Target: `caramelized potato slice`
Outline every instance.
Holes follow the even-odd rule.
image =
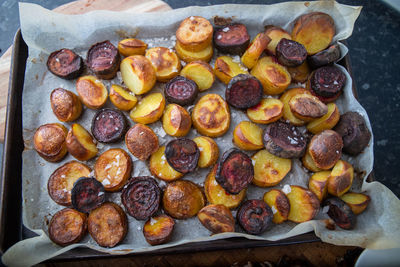
[[[216,163],[218,159],[219,155],[219,150],[218,146],[214,140],[212,138],[204,136],[199,136],[193,139],[194,143],[195,142],[198,147],[200,152],[200,156],[198,161],[198,165],[200,168],[204,168],[209,167]]]
[[[130,112],[130,118],[135,122],[145,124],[149,124],[157,121],[162,116],[165,106],[165,100],[164,96],[160,93],[152,93],[143,98]]]
[[[243,55],[242,54],[241,60],[246,67],[250,69],[252,69],[261,55],[262,53],[267,47],[271,40],[265,33],[259,33],[253,40],[252,42]]]
[[[49,224],[49,229],[48,227],[49,234],[49,238],[55,243],[61,246],[66,246],[74,243],[78,243],[85,235],[87,231],[87,216],[83,213],[82,213],[70,208],[66,208],[61,210],[54,214]]]
[[[212,45],[210,45],[199,51],[195,51],[187,50],[182,47],[179,42],[176,42],[175,48],[176,52],[180,59],[182,59],[184,62],[189,63],[195,61],[202,61],[209,62],[211,59],[213,55],[213,49]]]
[[[177,137],[181,137],[187,135],[191,128],[191,123],[192,125],[190,114],[184,108],[179,105],[175,104],[169,104],[166,108],[162,120],[163,128],[167,134],[173,136]]]
[[[325,115],[328,111],[328,107],[316,97],[306,93],[304,94],[298,94],[292,97],[289,101],[289,106],[293,114],[294,115],[301,120],[308,122],[320,118]]]
[[[335,165],[332,170],[329,178],[327,186],[329,194],[340,197],[341,196],[347,192],[350,188],[353,182],[354,174],[354,170],[351,164],[345,161],[341,160],[339,160]]]
[[[157,81],[162,82],[166,82],[171,79],[178,75],[181,68],[181,64],[179,59],[175,52],[165,47],[155,47],[147,50],[145,57],[149,59],[156,71],[156,77]]]
[[[143,233],[146,240],[151,246],[167,243],[171,238],[175,223],[173,219],[167,215],[163,214],[158,216],[150,218],[143,226]]]
[[[90,159],[97,155],[98,150],[96,146],[95,142],[93,138],[87,130],[80,125],[75,123],[76,124],[72,124],[70,131],[69,131],[66,139],[66,143],[68,151],[72,156],[81,161],[85,161]]]
[[[252,122],[263,124],[266,124],[274,122],[278,120],[283,116],[283,112],[284,106],[282,102],[278,99],[270,98],[263,98],[259,104],[255,106],[248,109],[247,110],[247,115]]]
[[[66,156],[67,150],[66,139],[68,131],[64,125],[57,123],[52,123],[46,124],[40,126],[36,131],[33,138],[33,141],[35,149],[40,156],[47,161],[52,162],[57,162],[61,160]]]
[[[283,104],[283,118],[288,121],[292,124],[296,126],[301,126],[305,124],[305,122],[297,118],[292,112],[289,105],[289,102],[292,97],[299,94],[311,94],[309,91],[303,88],[293,88],[286,91],[281,95],[280,99]]]
[[[198,212],[197,216],[202,225],[209,230],[214,234],[226,232],[235,232],[235,221],[230,210],[225,206],[221,204],[211,204],[203,208]]]
[[[137,99],[134,93],[121,86],[114,84],[112,85],[111,85],[109,97],[111,102],[119,109],[124,111],[128,111],[132,109],[136,104],[137,103]]]
[[[358,214],[362,213],[367,207],[370,201],[371,200],[369,196],[361,193],[356,193],[350,192],[345,194],[340,197],[351,209],[353,213],[357,215]]]
[[[271,190],[265,193],[263,197],[264,202],[268,204],[268,206],[270,206],[273,213],[273,222],[277,224],[278,224],[282,223],[288,219],[288,217],[290,210],[290,205],[289,201],[287,197],[281,190],[277,189],[271,189]]]
[[[309,170],[313,172],[319,172],[323,171],[322,169],[318,168],[308,152],[307,150],[306,152],[302,158],[302,162],[304,167]]]
[[[126,57],[136,55],[145,55],[145,51],[147,48],[147,44],[142,41],[138,39],[132,38],[128,38],[120,41],[119,40],[118,47],[119,53]]]
[[[317,172],[310,177],[309,182],[309,190],[313,192],[316,195],[320,202],[326,197],[327,193],[327,183],[331,172],[329,171],[320,171],[322,172]]]
[[[139,55],[130,56],[122,60],[120,67],[120,69],[123,81],[128,88],[134,93],[138,95],[144,94],[152,89],[156,82],[156,72],[151,63],[146,57]]]
[[[307,148],[307,152],[311,157],[313,161],[317,167],[324,170],[328,170],[332,168],[338,161],[341,157],[342,153],[343,143],[341,136],[336,132],[332,130],[325,130],[313,136],[310,141]]]
[[[276,47],[279,42],[282,38],[285,38],[291,40],[291,38],[290,34],[281,28],[271,25],[267,26],[266,25],[265,33],[271,40],[267,46],[267,49],[266,49],[270,54],[275,55],[276,51]]]
[[[236,127],[234,130],[233,135],[233,143],[238,147],[241,149],[246,150],[258,150],[263,148],[264,146],[262,138],[262,134],[263,132],[261,128],[257,125],[251,122],[247,121],[241,121]]]
[[[309,65],[306,60],[300,66],[294,67],[287,67],[287,69],[291,76],[292,82],[303,83],[305,83],[308,79],[309,76],[311,72]]]
[[[207,63],[203,61],[193,61],[188,64],[181,70],[180,75],[194,81],[197,85],[200,91],[204,91],[210,88],[213,84],[215,80],[215,76],[211,66]]]
[[[214,66],[214,72],[215,74],[223,83],[228,84],[232,78],[238,75],[239,74],[248,74],[248,70],[243,66],[241,64],[239,59],[233,59],[232,57],[226,56],[221,56],[216,59]]]
[[[104,84],[94,76],[89,75],[85,76],[79,78],[76,83],[76,89],[80,99],[88,108],[93,109],[98,109],[105,105],[108,96],[108,92]]]
[[[183,175],[183,174],[174,170],[169,164],[166,159],[165,154],[165,146],[160,146],[157,151],[152,154],[150,158],[149,169],[152,174],[158,178],[167,182],[170,182],[178,179],[184,176]]]
[[[158,137],[151,128],[145,125],[139,123],[135,125],[129,129],[125,136],[125,143],[129,151],[137,158],[142,161],[146,160],[158,149],[159,145]]]
[[[338,122],[340,118],[340,115],[339,110],[335,103],[328,103],[327,106],[328,110],[326,114],[320,118],[317,119],[312,121],[307,124],[307,130],[314,134],[316,134],[323,131],[323,130],[332,129]]]
[[[51,107],[53,112],[60,121],[64,122],[68,122],[76,120],[81,114],[82,110],[82,106],[81,102],[78,97],[78,96],[73,93],[72,92],[62,88],[57,88],[52,91],[50,97]]]
[[[288,218],[291,221],[298,223],[300,223],[311,220],[316,216],[320,208],[320,204],[318,198],[310,191],[302,187],[294,185],[290,186],[285,190],[286,184],[282,192],[285,192],[289,200],[290,206],[290,210]]]
[[[198,16],[192,16],[183,20],[180,25],[176,32],[177,43],[179,43],[185,49],[191,51],[197,52],[202,50],[207,46],[211,45],[213,34],[213,27],[210,22],[206,19],[202,17]]]

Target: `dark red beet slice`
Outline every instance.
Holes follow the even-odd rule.
[[[272,225],[273,213],[271,209],[265,202],[261,200],[254,199],[252,200],[248,200],[242,204],[238,211],[237,215],[237,219],[239,224],[247,233],[257,235],[262,233],[268,229]]]
[[[91,130],[93,135],[99,142],[108,143],[117,142],[123,137],[126,132],[127,128],[127,122],[125,117],[123,113],[118,110],[114,109],[107,108],[101,110],[96,113],[92,121],[92,125]]]
[[[320,52],[309,57],[308,60],[309,65],[313,68],[317,68],[334,62],[339,59],[341,55],[340,48],[338,44],[335,44],[330,46],[326,49]]]
[[[296,67],[300,65],[306,60],[307,56],[307,52],[304,46],[301,44],[295,41],[286,39],[287,38],[282,38],[279,42],[276,47],[276,55],[279,63],[285,66],[290,67]]]
[[[337,225],[343,229],[348,230],[353,229],[355,225],[356,221],[356,217],[349,206],[343,201],[340,199],[335,197],[333,198],[327,199],[324,204],[324,206],[328,206],[329,208],[327,213],[328,215],[336,224]]]
[[[186,105],[192,104],[196,98],[199,92],[197,84],[193,81],[182,76],[178,76],[167,82],[165,86],[164,93],[167,100],[171,103],[175,103],[183,106]]]
[[[62,78],[67,79],[73,79],[77,77],[82,73],[83,69],[83,62],[82,58],[71,50],[65,48],[60,50],[53,52],[49,55],[47,62],[47,69],[55,75]]]
[[[340,91],[335,95],[331,97],[324,97],[319,95],[314,92],[314,90],[310,89],[311,94],[315,96],[322,102],[326,104],[329,103],[333,102],[340,97],[341,93],[341,91]]]
[[[141,176],[139,177],[133,177],[125,187],[122,191],[121,197],[122,203],[125,207],[128,214],[138,220],[146,220],[152,216],[159,208],[160,201],[161,197],[161,190],[158,185],[156,181],[151,177],[147,176]]]
[[[228,193],[233,194],[237,194],[247,187],[252,180],[254,176],[254,168],[251,159],[244,153],[235,148],[232,148],[224,153],[221,159],[218,163],[216,174],[216,180]]]
[[[264,144],[266,148],[270,153],[283,158],[296,158],[300,157],[304,154],[306,147],[307,139],[301,132],[298,128],[290,124],[281,121],[277,121],[268,125],[265,130],[263,138]]]
[[[310,79],[310,88],[316,95],[321,96],[325,98],[331,98],[337,96],[338,93],[340,93],[345,84],[346,80],[346,76],[338,67],[332,66],[326,66],[319,68],[312,73]]]
[[[200,154],[200,152],[195,142],[189,139],[185,138],[180,138],[171,141],[166,145],[165,154],[167,161],[170,165],[173,168],[177,171],[184,174],[193,171],[197,166]]]
[[[84,213],[87,213],[94,209],[98,207],[105,202],[105,192],[104,187],[99,181],[94,178],[81,177],[75,182],[73,187],[71,191],[71,198],[72,206],[77,210]]]
[[[244,53],[248,46],[250,42],[250,37],[248,33],[245,25],[238,23],[234,23],[232,24],[224,25],[224,26],[216,28],[214,34],[214,44],[217,50],[223,53],[226,53],[240,55]]]
[[[110,79],[114,78],[119,68],[120,60],[120,56],[118,50],[109,40],[92,45],[88,51],[87,56],[87,64],[90,70],[98,77],[102,79]]]
[[[258,79],[251,75],[245,74],[240,74],[231,79],[231,80],[227,86],[225,94],[226,101],[231,105],[237,108],[242,109],[246,109],[252,107],[256,105],[260,102],[263,95],[263,89],[262,85]]]

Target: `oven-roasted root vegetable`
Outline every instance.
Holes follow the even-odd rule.
[[[228,103],[234,107],[240,109],[245,109],[250,108],[259,104],[262,98],[263,94],[263,89],[262,85],[259,80],[252,76],[248,74],[239,74],[231,79],[226,88],[225,94],[225,98]]]
[[[160,93],[151,93],[145,97],[131,110],[130,114],[130,118],[136,123],[149,124],[153,123],[160,119],[163,113],[165,106],[165,100],[164,96]]]
[[[71,161],[56,169],[51,175],[48,181],[47,187],[49,195],[53,201],[60,205],[67,206],[71,206],[71,191],[75,182],[81,177],[89,177],[91,170],[87,165],[76,161]]]
[[[131,91],[137,95],[141,95],[151,90],[156,82],[156,72],[150,61],[145,57],[141,55],[136,55],[130,56],[122,60],[120,67],[120,69],[123,81],[130,91]]]
[[[328,14],[320,12],[313,12],[306,14],[302,15],[296,19],[291,35],[293,40],[298,42],[302,44],[306,48],[308,55],[312,55],[317,53],[327,48],[332,41],[333,37],[336,33],[334,21]]]
[[[369,130],[366,125],[364,118],[360,114],[356,112],[347,112],[340,116],[340,119],[334,130],[338,132],[341,137],[342,137],[344,146],[343,147],[343,151],[347,154],[355,156],[362,152],[368,144],[371,138],[371,134]]]
[[[340,48],[338,44],[333,44],[326,49],[313,55],[308,58],[308,62],[311,67],[314,68],[323,67],[321,66],[327,65],[334,62],[339,59],[341,55]]]
[[[80,212],[87,213],[103,204],[105,201],[105,190],[103,184],[94,178],[82,177],[75,182],[73,187],[71,191],[71,202],[73,207]]]
[[[326,170],[330,169],[337,163],[340,158],[342,154],[342,150],[343,144],[341,136],[336,132],[332,130],[325,130],[313,136],[308,146],[307,151],[311,157],[312,160],[319,169]]]
[[[311,91],[315,95],[322,101],[326,103],[335,101],[340,95],[343,88],[346,82],[346,76],[338,67],[334,66],[324,66],[313,71],[310,75],[306,85],[307,89]]]
[[[84,105],[91,109],[98,109],[105,105],[108,97],[108,92],[104,84],[94,76],[89,75],[87,76],[83,76],[79,78],[76,82],[76,89],[80,99]]]
[[[213,28],[210,22],[206,19],[202,17],[198,16],[192,16],[183,20],[179,26],[176,32],[176,38],[178,43],[186,50],[196,52],[200,51],[207,47],[211,45],[213,34]]]
[[[132,38],[129,38],[119,41],[118,45],[118,49],[119,53],[126,57],[136,55],[144,55],[148,45],[142,41],[138,39]]]
[[[319,172],[323,171],[322,169],[318,168],[308,152],[307,150],[306,152],[302,158],[302,162],[304,167],[309,170],[313,172]]]
[[[277,189],[271,189],[271,190],[265,193],[263,197],[264,202],[270,207],[273,213],[273,219],[272,221],[277,224],[284,223],[282,222],[287,221],[290,210],[290,205],[289,200],[287,197],[281,190]]]
[[[305,60],[302,64],[296,67],[288,67],[287,69],[291,76],[292,82],[297,83],[302,83],[306,82],[311,72],[309,65]]]
[[[215,164],[218,159],[219,155],[219,150],[218,146],[214,140],[212,138],[204,136],[199,136],[193,139],[199,149],[200,153],[198,164],[199,168],[206,168],[211,166]]]
[[[354,174],[354,170],[351,164],[345,161],[341,160],[339,160],[335,165],[331,172],[331,173],[328,179],[327,185],[328,193],[332,195],[340,197],[341,196],[347,192],[350,188],[353,182]]]
[[[250,37],[248,33],[245,25],[240,23],[234,23],[221,26],[217,27],[214,33],[214,44],[216,49],[222,53],[224,53],[236,55],[240,55],[244,53],[248,46],[250,41]]]
[[[99,78],[108,80],[114,78],[120,66],[120,56],[118,50],[109,40],[92,45],[88,51],[87,56],[86,63],[90,70]]]
[[[137,101],[137,99],[133,92],[119,85],[113,84],[112,86],[111,84],[109,96],[110,100],[114,105],[116,107],[121,110],[125,111],[129,111],[130,110],[136,105]]]
[[[241,121],[235,128],[233,132],[233,140],[232,140],[235,145],[241,149],[246,150],[258,150],[263,148],[264,146],[262,137],[263,131],[258,125],[248,121]]]
[[[279,63],[285,66],[290,67],[295,67],[299,66],[306,60],[307,56],[307,52],[304,46],[301,44],[295,41],[289,39],[283,38],[282,38],[276,47],[276,56]]]
[[[91,131],[95,139],[100,142],[107,143],[113,143],[117,142],[122,139],[125,134],[127,130],[128,126],[125,116],[121,111],[114,109],[109,108],[105,108],[97,112],[93,118],[92,123]]]
[[[96,155],[98,151],[97,147],[93,138],[87,130],[80,125],[75,123],[76,124],[72,124],[71,128],[68,133],[66,139],[66,144],[68,151],[72,156],[81,161],[85,161],[92,158]]]
[[[197,185],[190,181],[179,180],[168,184],[164,192],[163,197],[163,208],[168,214],[174,218],[179,219],[186,219],[195,216],[204,206],[206,201],[202,191]]]
[[[237,219],[239,224],[247,233],[256,235],[260,234],[264,232],[274,224],[272,222],[273,218],[273,213],[271,209],[264,201],[256,199],[248,200],[241,205],[238,211],[237,215]]]
[[[266,49],[271,55],[275,55],[276,51],[276,47],[282,38],[291,39],[291,35],[287,32],[281,28],[271,25],[269,25],[265,27],[265,33],[271,40],[268,44]]]
[[[167,243],[171,239],[175,223],[173,219],[167,215],[163,214],[158,216],[150,218],[143,226],[143,233],[146,240],[151,246]]]
[[[292,124],[296,126],[301,126],[305,124],[305,122],[297,118],[292,112],[289,105],[289,102],[293,96],[300,94],[309,94],[311,93],[307,90],[303,88],[293,88],[286,91],[281,95],[280,99],[283,104],[283,118],[288,121]]]
[[[248,109],[247,110],[247,115],[252,122],[263,124],[268,124],[276,121],[280,119],[283,115],[283,107],[284,109],[283,103],[279,99],[269,98],[263,98],[258,105],[252,107]]]
[[[328,113],[328,107],[316,97],[306,93],[304,94],[298,94],[292,97],[289,102],[289,106],[293,115],[299,119],[303,121],[309,122],[320,118]]]
[[[252,183],[260,187],[269,187],[274,186],[280,183],[290,171],[292,166],[292,163],[291,159],[281,158],[274,155],[270,153],[265,149],[259,151],[251,157],[254,164],[254,177]]]
[[[320,208],[320,204],[318,199],[315,194],[305,188],[298,186],[292,185],[288,191],[288,193],[285,192],[290,204],[290,210],[288,220],[298,223],[300,223],[311,220],[316,216]]]
[[[369,196],[364,194],[360,193],[349,192],[341,196],[340,198],[350,207],[354,214],[359,214],[363,212],[367,207],[370,201],[371,200]]]
[[[53,112],[60,121],[65,122],[70,122],[75,120],[81,115],[82,109],[82,104],[77,95],[72,92],[62,88],[56,88],[51,92],[50,97],[51,107]]]
[[[249,69],[253,68],[259,58],[264,50],[266,49],[271,40],[265,33],[258,33],[244,53],[241,58],[242,63]]]
[[[302,157],[306,149],[307,142],[306,138],[297,127],[285,122],[279,121],[268,125],[264,131],[263,137],[263,141],[267,151],[274,155],[278,157],[287,158],[297,158]]]
[[[129,151],[138,159],[143,161],[148,159],[153,153],[157,151],[159,144],[158,137],[151,128],[145,125],[138,123],[129,129],[125,136],[125,143]]]
[[[214,204],[222,204],[228,208],[231,209],[235,208],[242,202],[246,195],[246,189],[244,189],[238,194],[230,194],[223,189],[217,182],[215,179],[215,175],[217,170],[217,165],[215,165],[210,171],[205,180],[204,185],[205,194],[207,199],[209,203]]]
[[[186,78],[182,76],[178,76],[166,83],[164,89],[164,94],[169,103],[175,103],[183,106],[186,105],[192,104],[195,100],[199,92],[197,84],[192,80]]]
[[[165,149],[165,156],[167,161],[172,168],[181,173],[185,174],[193,171],[197,167],[200,154],[200,152],[195,142],[190,139],[186,138],[178,138],[168,142]]]
[[[183,175],[183,174],[174,170],[169,164],[166,160],[165,153],[165,146],[160,146],[158,150],[151,155],[149,165],[149,169],[152,174],[158,178],[167,182],[170,182],[178,179],[184,176]]]
[[[313,192],[316,195],[320,202],[326,197],[327,193],[327,187],[328,179],[331,173],[330,171],[320,171],[322,172],[317,172],[315,173],[310,177],[308,186],[309,190]]]
[[[262,58],[257,61],[256,65],[252,68],[251,73],[254,76],[260,81],[263,86],[264,93],[270,95],[276,95],[281,93],[288,87],[291,82],[291,78],[290,74],[285,67],[279,64],[274,62],[272,58],[267,56]]]
[[[184,49],[179,42],[176,42],[175,49],[178,56],[181,59],[185,62],[188,63],[195,61],[200,61],[209,62],[211,59],[213,55],[213,47],[211,44],[203,49],[204,50],[197,51],[193,51]]]
[[[60,50],[53,52],[49,55],[47,62],[47,66],[48,70],[58,77],[70,80],[76,78],[83,72],[84,66],[82,58],[71,50],[65,48]]]
[[[204,91],[210,88],[213,84],[215,80],[215,76],[212,67],[207,63],[203,61],[194,61],[189,63],[181,70],[180,75],[188,79],[192,80],[197,84],[199,91]]]
[[[122,149],[118,148],[114,148],[106,151],[99,156],[96,161],[94,168],[95,177],[98,181],[102,183],[106,191],[112,192],[119,191],[126,183],[131,176],[131,172],[133,167],[132,161],[130,157],[127,152]]]
[[[101,206],[90,212],[88,219],[88,230],[91,236],[100,246],[105,247],[114,247],[123,241],[128,231],[128,222],[127,217],[125,213],[121,207],[114,203],[110,202],[106,202]]]
[[[78,243],[85,235],[87,231],[87,216],[83,213],[82,213],[70,208],[64,208],[53,215],[53,216],[49,224],[48,233],[49,231],[49,238],[55,243],[61,246],[66,246],[74,243]]]
[[[122,191],[121,198],[123,204],[128,214],[133,217],[137,220],[146,220],[155,214],[158,210],[160,205],[161,195],[161,190],[158,185],[155,179],[151,177],[147,176],[142,176],[138,177],[132,177]]]
[[[221,56],[216,59],[214,66],[214,72],[218,79],[222,82],[226,84],[228,84],[232,78],[240,74],[248,74],[248,69],[241,65],[240,60],[236,60],[231,57],[227,56]]]
[[[169,135],[177,137],[181,137],[187,135],[191,128],[192,123],[190,114],[188,113],[186,109],[179,105],[175,104],[170,104],[166,106],[165,111],[163,115],[162,121],[162,125],[165,132]]]
[[[225,205],[219,204],[211,204],[203,208],[198,212],[197,216],[202,225],[214,234],[226,232],[235,232],[235,221],[230,210]]]
[[[63,159],[67,153],[67,149],[66,140],[68,131],[66,127],[59,123],[52,123],[46,124],[40,126],[36,131],[33,138],[34,147],[37,152],[41,157],[47,161],[52,162],[57,162]]]
[[[156,71],[156,77],[157,81],[161,82],[165,82],[173,78],[178,75],[181,68],[181,64],[177,54],[170,49],[165,47],[155,47],[147,50],[145,55],[151,62]]]
[[[192,112],[192,119],[193,125],[200,134],[205,135],[211,137],[216,137],[220,136],[224,134],[228,131],[230,124],[230,111],[228,105],[222,97],[216,94],[206,94],[197,102]]]
[[[253,179],[254,175],[254,168],[251,160],[246,154],[235,148],[233,148],[223,153],[222,157],[218,163],[215,178],[218,183],[230,194],[238,194],[250,184]]]
[[[328,215],[335,223],[337,225],[343,229],[348,230],[350,230],[354,228],[356,223],[356,216],[352,211],[350,207],[342,200],[340,198],[334,197],[329,199],[328,199],[324,202],[324,206],[328,206],[329,208],[327,212]]]
[[[328,103],[327,106],[328,110],[326,114],[320,118],[314,120],[308,123],[306,127],[308,131],[314,134],[320,133],[324,130],[331,129],[337,124],[340,118],[340,115],[339,110],[335,103]]]

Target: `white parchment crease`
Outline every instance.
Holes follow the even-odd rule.
[[[373,168],[373,137],[365,151],[355,158],[342,157],[354,165],[356,172],[353,191],[367,193],[371,198],[371,202],[367,210],[357,217],[356,229],[349,231],[343,230],[337,227],[334,231],[326,229],[323,219],[328,218],[322,212],[312,221],[299,224],[288,222],[275,226],[260,236],[248,235],[238,228],[236,233],[227,233],[210,236],[210,232],[203,227],[196,218],[185,220],[177,220],[172,240],[167,244],[153,247],[147,244],[142,233],[143,221],[137,221],[129,216],[129,230],[126,239],[118,246],[110,249],[99,247],[88,234],[80,243],[62,248],[51,242],[47,235],[47,222],[55,212],[64,208],[51,201],[47,191],[47,180],[51,173],[60,166],[73,158],[69,154],[60,164],[49,163],[42,159],[32,148],[32,135],[39,125],[58,121],[51,109],[49,100],[50,92],[55,88],[60,87],[76,92],[75,81],[68,81],[58,78],[47,71],[46,62],[48,55],[53,51],[66,47],[74,50],[84,58],[89,47],[96,42],[110,40],[115,46],[122,38],[135,36],[149,44],[149,47],[162,46],[173,48],[175,41],[174,34],[180,22],[188,16],[199,15],[211,20],[215,15],[233,18],[247,26],[252,38],[268,24],[280,26],[290,32],[295,18],[302,14],[314,11],[320,11],[330,14],[335,21],[337,33],[334,40],[344,40],[351,35],[355,21],[361,11],[361,7],[353,7],[339,4],[333,1],[320,2],[294,2],[271,5],[224,5],[204,7],[191,7],[160,13],[135,14],[119,12],[97,11],[82,15],[64,15],[52,12],[34,4],[20,3],[20,12],[22,35],[29,48],[29,57],[27,62],[23,98],[23,125],[25,148],[23,155],[23,222],[25,226],[39,235],[16,244],[5,253],[2,259],[5,264],[13,266],[21,266],[32,265],[60,254],[78,246],[87,247],[100,251],[115,254],[124,254],[154,250],[196,241],[207,241],[224,238],[241,236],[251,239],[275,241],[312,231],[325,242],[340,245],[352,245],[375,249],[400,247],[400,200],[387,188],[378,182],[368,183],[364,181]],[[341,113],[351,110],[359,112],[365,119],[370,130],[371,126],[366,112],[352,95],[352,79],[345,69],[339,66],[346,75],[347,79],[343,94],[336,102]],[[310,175],[296,158],[293,162],[292,170],[276,188],[282,188],[285,184],[307,186]],[[219,146],[221,153],[233,146],[231,139],[233,130],[240,121],[249,119],[244,113],[231,107],[232,121],[228,132],[223,136],[215,139]],[[183,177],[202,186],[209,169],[200,169]],[[133,157],[134,169],[132,176],[151,175],[146,164]],[[251,185],[248,190],[247,199],[262,198],[263,194],[272,188],[261,188]],[[162,146],[171,139],[163,130],[160,121],[150,125],[158,135]],[[94,111],[86,108],[78,122],[89,130]],[[216,93],[224,96],[225,85],[217,81],[212,88],[200,94]],[[99,154],[113,147],[120,147],[127,150],[123,141],[115,145],[106,145],[98,144]],[[107,199],[121,205],[120,193],[107,193]],[[120,73],[114,80],[105,82],[108,88],[111,83],[121,83]],[[163,84],[158,83],[151,92],[162,91]],[[192,138],[199,135],[193,128],[187,137]],[[86,163],[91,167],[94,165],[94,159]],[[165,182],[159,181],[161,187],[165,187]],[[347,51],[346,47],[341,45],[342,51]],[[113,106],[108,102],[107,107]]]

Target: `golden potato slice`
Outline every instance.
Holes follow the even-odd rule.
[[[146,240],[150,245],[157,245],[167,243],[171,238],[175,223],[173,219],[167,215],[163,214],[158,216],[150,218],[143,226],[143,233]]]
[[[158,137],[151,128],[145,125],[139,123],[135,125],[129,129],[125,136],[125,143],[129,151],[137,158],[142,161],[146,160],[158,149],[159,145]]]
[[[219,150],[218,146],[215,141],[211,138],[204,136],[199,136],[193,139],[193,140],[199,148],[200,154],[199,158],[198,165],[200,168],[204,168],[209,167],[215,164],[218,159],[219,155]]]
[[[289,106],[294,116],[301,120],[308,122],[320,118],[325,115],[328,111],[328,107],[316,97],[307,93],[302,94],[297,94],[289,100]]]
[[[291,76],[292,82],[303,83],[305,83],[308,79],[309,76],[311,72],[310,68],[306,60],[300,66],[294,67],[287,67],[287,69]]]
[[[265,32],[265,33],[271,40],[267,46],[267,50],[270,54],[275,55],[276,51],[276,47],[279,42],[282,38],[285,38],[291,40],[291,35],[287,32],[281,28],[274,26],[270,25],[266,27]]]
[[[324,170],[328,170],[334,167],[334,166],[338,161],[341,157],[342,153],[343,143],[341,136],[336,132],[332,130],[325,130],[313,136],[310,141],[307,148],[307,152],[310,156],[315,165],[319,168]]]
[[[33,138],[34,147],[37,152],[41,157],[47,161],[52,162],[57,162],[63,159],[67,152],[66,139],[68,131],[66,127],[59,123],[51,123],[49,124],[45,124],[40,126],[36,131]]]
[[[214,234],[226,232],[235,232],[235,221],[230,210],[225,206],[221,204],[211,204],[203,208],[198,212],[197,216],[202,225],[209,230]]]
[[[184,176],[183,175],[183,174],[174,170],[169,164],[166,159],[165,154],[165,146],[160,146],[157,151],[152,154],[150,158],[149,169],[152,174],[153,175],[162,180],[169,182],[176,180]]]
[[[191,128],[191,123],[192,125],[190,114],[186,110],[186,109],[176,104],[169,104],[166,108],[162,119],[163,127],[164,131],[169,135],[179,137],[187,135]]]
[[[142,41],[138,39],[132,38],[128,38],[120,41],[119,40],[118,47],[119,53],[126,57],[136,55],[145,55],[145,51],[147,48],[147,44]]]
[[[143,98],[130,112],[130,118],[135,122],[144,124],[148,124],[156,122],[162,116],[165,106],[165,100],[164,96],[160,93],[152,93]]]
[[[156,71],[156,77],[157,81],[162,82],[166,82],[171,79],[178,75],[181,68],[181,64],[179,59],[176,53],[169,49],[165,47],[155,47],[147,50],[145,55],[151,62]]]
[[[175,47],[176,52],[179,58],[183,60],[184,62],[189,63],[195,61],[202,61],[209,62],[211,59],[213,55],[213,49],[212,45],[210,45],[199,51],[195,51],[187,50],[182,47],[179,42],[176,42]]]
[[[76,89],[80,99],[84,105],[91,109],[98,109],[105,105],[108,96],[108,92],[104,84],[94,76],[89,75],[85,76],[79,78],[76,83]]]
[[[232,57],[226,56],[221,56],[216,59],[214,66],[214,72],[215,74],[223,83],[228,84],[232,78],[238,75],[239,74],[248,74],[248,69],[241,65],[241,64],[239,59],[233,59]]]
[[[128,111],[132,109],[136,104],[137,103],[137,99],[133,92],[128,90],[127,88],[122,88],[124,87],[114,84],[112,85],[111,85],[109,97],[111,102],[119,109],[121,110]]]
[[[290,205],[289,201],[287,197],[281,190],[277,189],[271,189],[271,190],[265,193],[263,197],[264,202],[268,204],[271,208],[274,215],[273,216],[273,222],[277,224],[278,224],[282,223],[288,219],[288,217],[290,210]]]
[[[71,127],[66,138],[66,143],[68,151],[72,156],[81,161],[85,161],[90,159],[97,155],[98,150],[94,139],[88,131],[80,125],[75,123]]]
[[[317,172],[310,177],[309,182],[309,190],[313,192],[316,195],[320,202],[326,197],[327,193],[327,182],[331,172],[329,171],[320,171],[322,172]]]
[[[320,208],[320,204],[318,199],[315,194],[305,188],[295,185],[287,186],[286,191],[285,189],[286,185],[283,189],[283,192],[285,192],[289,200],[290,206],[290,210],[288,220],[298,223],[300,223],[311,220],[316,216]]]
[[[308,55],[312,55],[317,53],[323,50],[328,47],[332,40],[336,32],[334,20],[327,14],[320,12],[314,12],[305,14],[296,19],[291,35],[293,40],[298,42],[302,44],[306,48]]]
[[[206,47],[210,45],[212,40],[213,34],[213,27],[210,22],[206,19],[202,17],[198,16],[191,16],[182,21],[179,27],[176,32],[177,43],[179,42],[182,47],[183,48],[189,51],[197,52],[202,50]]]
[[[193,61],[188,64],[181,70],[180,75],[187,78],[192,80],[197,84],[198,88],[200,91],[204,91],[210,88],[213,84],[215,80],[215,76],[211,66],[207,63],[203,61]]]
[[[320,172],[323,170],[319,168],[318,168],[308,152],[307,150],[306,152],[302,158],[302,162],[304,167],[309,170],[313,172]]]
[[[125,84],[131,91],[137,95],[144,94],[152,89],[156,82],[156,72],[153,67],[151,62],[145,57],[141,55],[133,55],[135,56],[130,56],[122,60],[120,67],[122,78]]]
[[[311,94],[309,91],[303,88],[293,88],[291,89],[286,91],[281,95],[280,99],[283,104],[283,118],[286,120],[290,121],[290,123],[296,126],[301,126],[305,124],[305,122],[295,117],[290,108],[289,103],[290,99],[294,96],[298,94],[302,94],[306,93]]]
[[[351,164],[343,160],[339,160],[335,165],[332,170],[330,176],[329,175],[327,186],[329,194],[340,197],[341,196],[347,192],[350,188],[353,182],[354,174],[354,170]]]
[[[247,115],[252,122],[263,124],[266,124],[274,122],[280,119],[283,115],[283,108],[284,108],[283,104],[279,99],[269,98],[263,98],[259,104],[255,106],[248,109],[247,110]]]
[[[371,200],[369,196],[361,193],[356,193],[350,192],[345,194],[340,197],[347,205],[349,205],[354,214],[359,214],[363,212],[367,207],[370,201]]]
[[[247,68],[252,69],[261,55],[262,53],[267,47],[271,40],[265,33],[258,33],[251,43],[243,55],[242,54],[241,60],[242,62]]]
[[[205,135],[211,137],[217,137],[223,135],[229,129],[230,123],[230,111],[228,105],[222,97],[216,94],[207,94],[200,98],[200,99],[195,106],[192,112],[192,120],[194,126],[200,134]]]
[[[76,120],[81,114],[82,110],[82,105],[77,95],[76,95],[70,91],[66,90],[62,88],[57,88],[52,91],[50,95],[51,109],[52,107],[53,112],[60,121],[64,122],[68,122]]]
[[[252,183],[258,186],[263,187],[269,187],[274,186],[280,183],[289,172],[291,170],[292,164],[291,159],[287,159],[278,157],[270,153],[265,149],[259,151],[255,154],[252,157],[254,168],[254,177]]]
[[[312,121],[307,124],[307,130],[314,134],[320,133],[324,130],[331,129],[337,124],[340,118],[340,113],[338,108],[335,103],[328,103],[327,105],[328,111],[325,115],[318,119]]]
[[[238,147],[244,150],[258,150],[263,148],[264,146],[263,142],[262,137],[263,130],[257,125],[248,121],[241,121],[236,127],[234,130],[233,135],[233,143]]]

